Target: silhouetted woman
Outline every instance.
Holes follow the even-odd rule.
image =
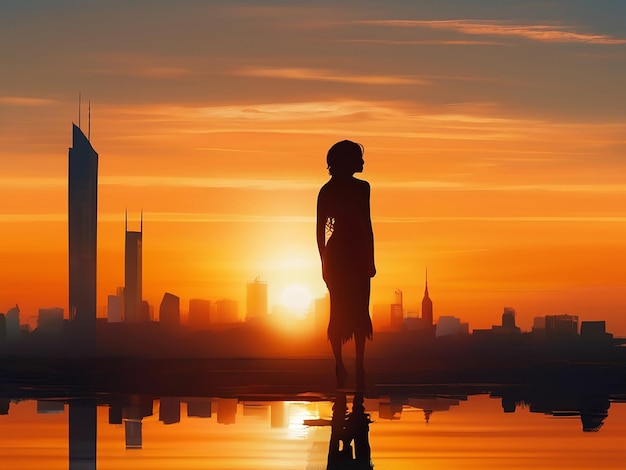
[[[327,155],[327,164],[331,178],[319,191],[317,206],[317,242],[322,264],[323,277],[329,290],[331,308],[328,335],[336,362],[337,387],[344,387],[347,372],[342,356],[342,344],[354,337],[356,349],[357,388],[364,387],[364,356],[365,340],[372,337],[372,325],[369,313],[370,279],[376,272],[374,260],[373,235],[370,213],[370,185],[365,181],[354,178],[354,173],[362,172],[364,163],[362,145],[346,140],[332,145]],[[327,231],[331,236],[326,240]]]

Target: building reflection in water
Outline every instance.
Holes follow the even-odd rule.
[[[235,424],[237,411],[238,399],[236,398],[218,398],[217,405],[217,422],[220,424]]]
[[[0,415],[7,415],[9,414],[10,400],[5,398],[0,398]]]
[[[539,413],[556,417],[580,417],[583,432],[595,432],[599,431],[608,415],[611,401],[608,391],[600,387],[588,391],[580,392],[573,390],[561,390],[555,393],[547,393],[542,390],[525,389],[519,390],[514,389],[503,391],[499,393],[492,393],[491,397],[501,397],[502,408],[505,413],[514,413],[519,405],[527,407],[531,413]],[[612,401],[620,401],[616,396]]]
[[[187,399],[187,416],[190,417],[207,418],[211,418],[212,414],[212,402],[211,398],[201,398],[193,398]]]
[[[311,426],[331,426],[329,442],[327,434],[309,456],[309,462],[319,469],[325,466],[328,470],[357,468],[372,469],[369,429],[372,422],[366,408],[380,420],[402,420],[403,410],[422,410],[427,424],[434,412],[447,412],[469,398],[461,393],[445,395],[414,394],[410,392],[405,395],[380,396],[364,399],[362,394],[336,396],[333,405],[332,419],[320,419],[316,404],[313,411],[305,408],[311,403],[304,404],[300,401],[241,399],[234,397],[160,397],[157,419],[161,424],[169,425],[181,422],[181,402],[186,404],[187,418],[211,419],[219,424],[234,425],[240,412],[244,423],[251,418],[265,422],[267,427],[276,430],[283,430],[287,437],[301,437],[292,428]],[[97,398],[66,399],[40,398],[36,404],[36,414],[60,414],[68,404],[69,438],[69,470],[91,470],[96,468],[97,406],[108,406],[108,423],[124,427],[125,449],[143,449],[143,419],[153,415],[154,396],[145,395],[110,395]],[[613,394],[601,387],[581,390],[561,389],[557,391],[529,386],[509,386],[495,390],[490,394],[491,398],[500,398],[504,413],[513,413],[521,406],[531,413],[540,413],[556,417],[579,417],[583,432],[599,431],[608,415],[611,403],[624,401],[625,394]],[[0,398],[0,415],[9,415],[11,403],[19,403],[22,399]],[[322,397],[321,401],[330,404]]]
[[[96,465],[97,420],[97,408],[95,399],[69,401],[69,470],[96,470]]]
[[[141,449],[143,444],[142,437],[142,421],[144,417],[152,416],[153,412],[153,398],[148,396],[140,395],[131,395],[129,402],[122,409],[122,417],[125,429],[125,440],[127,449]]]
[[[458,406],[461,400],[467,400],[467,396],[455,397],[445,397],[435,396],[437,397],[415,398],[409,398],[408,403],[410,407],[423,410],[425,423],[428,424],[430,420],[431,416],[434,412],[440,412],[449,411],[452,406]]]
[[[167,425],[175,424],[180,422],[180,407],[181,403],[180,398],[176,397],[161,397],[160,401],[159,410],[159,421],[160,421]]]

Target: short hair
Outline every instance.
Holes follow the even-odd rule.
[[[363,155],[364,150],[361,144],[348,140],[344,140],[334,144],[329,150],[327,154],[327,165],[330,175],[354,173],[356,168],[360,165]]]

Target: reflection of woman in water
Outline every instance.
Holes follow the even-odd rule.
[[[363,404],[363,395],[356,393],[353,399],[352,413],[347,413],[347,399],[345,394],[336,397],[333,409],[327,466],[327,470],[372,470],[374,467],[371,461],[371,448],[369,442],[369,432],[370,416],[365,411]]]
[[[365,181],[354,178],[354,174],[363,170],[363,147],[355,142],[345,140],[332,145],[327,155],[328,168],[331,178],[319,191],[317,207],[317,242],[322,264],[322,273],[330,294],[331,309],[328,335],[336,362],[337,386],[343,388],[347,372],[342,356],[342,344],[354,337],[356,350],[357,387],[364,387],[364,367],[363,363],[365,340],[372,337],[372,326],[369,314],[370,280],[376,273],[374,261],[373,236],[370,214],[370,185]],[[331,234],[326,242],[326,232]]]

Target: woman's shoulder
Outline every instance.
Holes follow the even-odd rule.
[[[319,192],[319,196],[329,195],[334,195],[337,193],[342,193],[354,191],[364,191],[369,192],[370,186],[367,181],[351,177],[349,178],[341,178],[343,179],[332,178],[322,186]]]
[[[370,189],[370,185],[366,180],[362,180],[357,178],[353,178],[354,184],[358,186],[358,187],[369,191]]]

